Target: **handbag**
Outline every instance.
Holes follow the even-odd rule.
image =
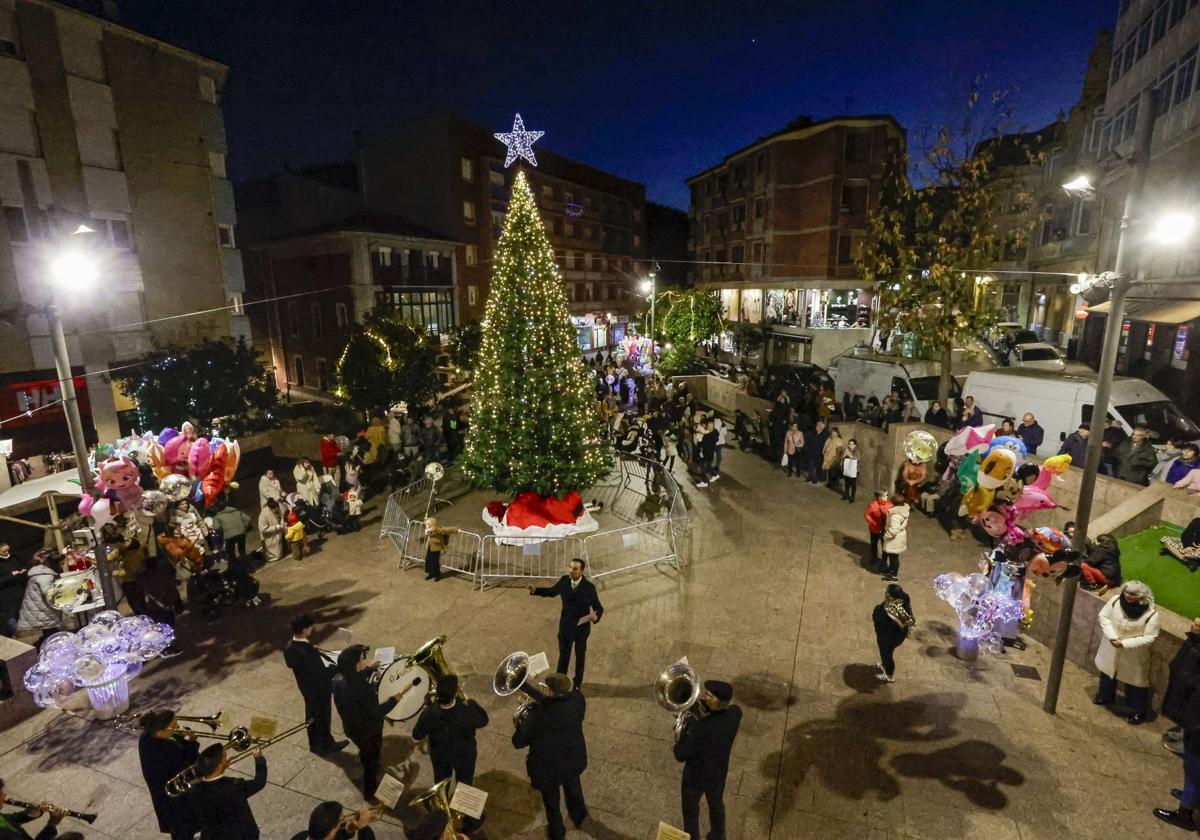
[[[785,452],[781,458],[780,467],[787,467],[789,459],[787,454]]]

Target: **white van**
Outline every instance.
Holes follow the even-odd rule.
[[[898,391],[902,398],[913,400],[922,417],[937,397],[941,365],[937,362],[877,354],[860,347],[849,350],[833,359],[827,369],[834,382],[838,400],[850,388],[865,399],[874,396],[880,401],[893,390]],[[951,378],[951,397],[958,395],[958,382]]]
[[[984,416],[985,423],[999,424],[1003,418],[1012,418],[1019,424],[1024,413],[1031,412],[1045,431],[1044,445],[1038,455],[1053,455],[1064,440],[1083,423],[1090,423],[1097,381],[1096,373],[1064,374],[1048,371],[1011,368],[970,372],[962,393],[973,397]],[[1187,417],[1160,391],[1141,379],[1116,376],[1112,386],[1109,413],[1129,433],[1135,425],[1147,426],[1153,443],[1163,447],[1171,438],[1200,439],[1200,427]]]

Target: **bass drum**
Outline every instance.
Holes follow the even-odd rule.
[[[407,659],[394,661],[382,674],[378,688],[378,697],[381,704],[403,693],[398,702],[386,715],[390,721],[406,721],[416,716],[424,706],[430,686],[428,674],[418,665],[410,665]]]

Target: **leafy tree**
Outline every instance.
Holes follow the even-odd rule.
[[[590,376],[582,363],[562,281],[531,190],[523,171],[514,178],[506,225],[496,249],[482,341],[474,374],[474,411],[462,463],[475,485],[509,492],[533,491],[545,496],[588,487],[607,473],[609,464]]]
[[[658,293],[655,317],[656,338],[663,342],[692,347],[698,342],[709,338],[722,332],[724,325],[719,297],[716,292],[701,289],[681,290],[672,289]],[[642,318],[642,322],[649,324],[648,314]]]
[[[482,325],[477,321],[468,321],[461,324],[453,334],[450,341],[450,357],[453,364],[458,367],[465,370],[473,370],[482,340]]]
[[[374,415],[385,413],[395,403],[404,402],[413,407],[424,405],[436,394],[439,382],[435,369],[438,345],[421,327],[416,327],[392,315],[371,313],[353,331],[337,364],[334,395],[360,411]]]
[[[940,361],[939,397],[944,404],[949,396],[953,348],[997,321],[998,315],[993,297],[980,294],[974,278],[1003,256],[1005,245],[1012,246],[1014,231],[1000,232],[997,223],[1001,208],[993,168],[996,142],[963,144],[970,127],[955,131],[943,125],[914,168],[928,180],[920,187],[908,179],[911,163],[907,154],[898,150],[886,163],[879,209],[871,212],[859,266],[863,280],[880,290],[879,328],[887,335],[895,329],[914,333],[920,352]],[[1008,107],[993,97],[1002,115],[1008,113]],[[1031,211],[1025,233],[1037,219]],[[969,105],[974,109],[978,99],[973,97]]]
[[[278,396],[272,372],[244,341],[206,339],[198,345],[186,348],[174,347],[144,356],[139,366],[114,376],[124,394],[136,402],[140,428],[154,430],[192,420],[202,429],[207,429],[214,418],[221,418],[221,434],[237,436],[275,425],[272,415]]]
[[[733,343],[737,352],[743,356],[751,355],[761,348],[764,342],[763,328],[759,325],[740,321],[728,325],[728,330],[732,335]]]

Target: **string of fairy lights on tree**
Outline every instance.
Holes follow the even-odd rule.
[[[591,381],[580,356],[562,279],[525,173],[519,170],[513,183],[507,219],[494,256],[490,290],[485,312],[485,327],[473,384],[474,411],[463,460],[464,469],[476,485],[509,492],[533,491],[545,496],[586,488],[607,474],[610,460],[602,436]],[[518,155],[528,160],[533,157],[526,143]],[[527,138],[509,136],[518,144]],[[523,125],[514,125],[514,133],[524,130]]]

